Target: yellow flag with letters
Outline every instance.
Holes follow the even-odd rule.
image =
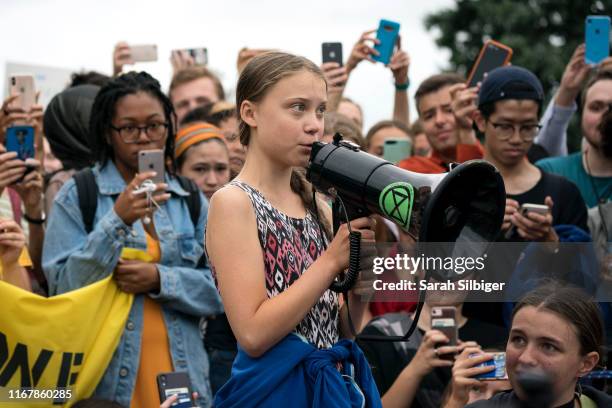
[[[31,407],[36,408],[70,406],[77,401],[91,396],[104,373],[120,340],[134,297],[119,290],[114,280],[110,277],[77,290],[48,298],[37,295],[0,281],[0,407]]]

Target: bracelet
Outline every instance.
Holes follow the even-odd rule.
[[[407,78],[406,82],[402,84],[399,84],[395,83],[395,89],[398,91],[403,91],[407,90],[410,84],[410,80]]]
[[[44,224],[46,220],[46,216],[44,212],[42,212],[42,215],[40,219],[35,219],[31,218],[26,214],[24,212],[23,217],[28,223],[32,224],[39,225],[40,225]]]

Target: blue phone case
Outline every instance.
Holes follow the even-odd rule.
[[[400,25],[399,23],[382,19],[379,24],[377,32],[377,38],[381,42],[375,45],[375,49],[381,54],[377,56],[372,56],[373,60],[387,64],[390,62],[397,39],[399,33]]]
[[[15,126],[7,128],[5,142],[7,152],[15,152],[19,155],[17,158],[24,161],[28,158],[34,158],[34,128],[31,126]]]
[[[609,56],[610,50],[610,17],[598,15],[596,16],[587,16],[585,24],[585,62],[592,65],[597,64]]]

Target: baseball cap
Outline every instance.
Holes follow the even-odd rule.
[[[538,78],[530,71],[524,68],[517,66],[503,66],[490,71],[482,83],[478,97],[478,107],[497,101],[512,99],[527,99],[536,101],[540,104],[544,98],[544,94],[542,86]]]

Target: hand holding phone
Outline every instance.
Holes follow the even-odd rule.
[[[152,177],[152,181],[156,184],[164,183],[165,178],[164,177],[165,171],[164,158],[164,154],[163,150],[157,149],[151,150],[145,150],[139,151],[138,156],[138,163],[139,173],[151,172],[155,172],[156,176]]]
[[[474,367],[495,367],[487,372],[479,374],[473,377],[482,380],[504,380],[508,379],[506,368],[506,352],[497,352],[490,355],[488,360],[482,362]],[[476,358],[483,355],[480,353],[474,353],[470,355],[470,358]]]
[[[446,306],[444,307],[433,307],[431,310],[431,329],[442,332],[449,340],[449,342],[440,346],[457,346],[458,340],[458,330],[456,322],[456,307],[452,306]],[[453,353],[447,353],[439,356],[440,359],[453,361],[455,354]]]
[[[196,405],[192,397],[193,393],[188,373],[184,372],[171,372],[169,373],[160,373],[157,377],[157,382],[160,399],[160,403],[164,403],[169,398],[174,395],[178,396],[177,401],[169,406],[176,408],[191,408]]]
[[[174,73],[182,69],[192,66],[206,66],[208,63],[208,53],[206,48],[202,47],[203,48],[183,49],[178,49],[172,50],[171,55],[171,63],[173,67]]]
[[[377,39],[379,41],[374,48],[379,54],[372,56],[373,60],[381,62],[386,65],[389,64],[392,55],[396,45],[399,33],[400,25],[399,23],[382,19],[379,24],[377,32]]]
[[[5,144],[7,152],[13,152],[17,153],[17,158],[25,162],[28,159],[34,158],[35,153],[34,140],[34,128],[31,126],[13,126],[6,129]]]
[[[485,74],[494,69],[508,64],[512,58],[513,50],[509,47],[496,41],[488,40],[482,47],[469,73],[467,83],[469,88],[475,87],[480,82],[484,79]]]

